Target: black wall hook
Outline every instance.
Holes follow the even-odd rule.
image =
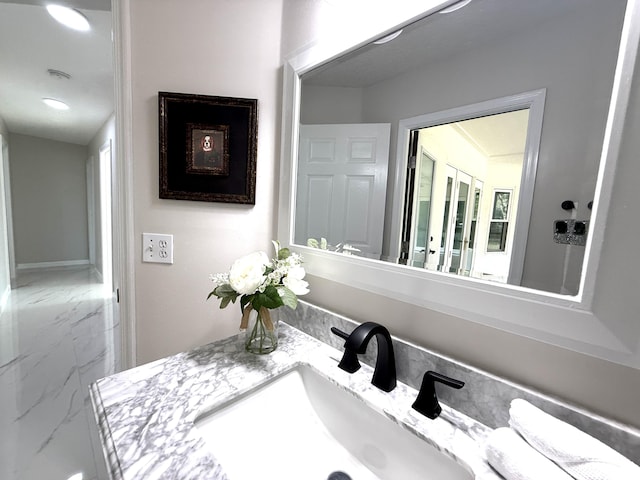
[[[562,209],[566,210],[570,210],[575,209],[575,203],[571,200],[566,200],[562,202],[561,207]]]

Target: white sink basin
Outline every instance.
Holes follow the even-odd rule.
[[[304,480],[348,479],[359,480],[468,480],[474,477],[467,469],[384,416],[370,408],[350,394],[309,368],[299,367],[267,383],[196,420],[196,427],[231,480],[277,479]],[[259,432],[254,425],[264,425],[264,432]],[[343,472],[349,476],[341,476],[333,472]]]

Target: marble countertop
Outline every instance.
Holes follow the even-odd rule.
[[[151,479],[245,480],[229,478],[194,427],[196,419],[232,399],[300,365],[307,365],[340,387],[349,391],[367,405],[411,431],[470,470],[478,480],[497,480],[501,478],[486,464],[481,443],[491,429],[444,405],[440,418],[431,420],[410,409],[418,391],[401,383],[389,394],[370,385],[372,369],[364,364],[357,373],[349,374],[336,367],[343,353],[281,322],[278,349],[269,355],[259,356],[245,352],[241,336],[235,336],[101,379],[91,385],[90,392],[111,477],[116,480]]]

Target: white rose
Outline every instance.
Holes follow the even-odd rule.
[[[270,262],[268,256],[263,252],[255,252],[240,258],[233,263],[229,273],[229,282],[232,288],[241,295],[249,295],[255,293],[258,288],[265,280],[265,268]]]
[[[304,281],[305,272],[303,267],[299,266],[293,266],[289,271],[286,277],[284,277],[282,281],[284,286],[290,290],[296,295],[303,295],[309,292],[308,286],[308,282]]]

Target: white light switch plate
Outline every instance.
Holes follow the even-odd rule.
[[[142,256],[143,262],[162,263],[173,264],[173,235],[165,234],[143,233],[143,249]]]

